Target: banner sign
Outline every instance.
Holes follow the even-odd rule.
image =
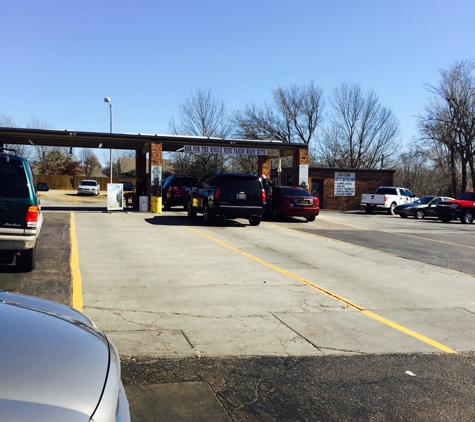
[[[339,172],[335,172],[334,179],[334,196],[355,196],[355,173]]]
[[[107,183],[107,211],[119,210],[123,210],[123,184],[115,184]]]
[[[278,156],[278,150],[270,150],[255,148],[249,148],[227,147],[205,146],[185,145],[183,151],[189,153],[213,153],[228,154],[247,155],[270,156]]]

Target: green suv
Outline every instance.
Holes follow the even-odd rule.
[[[0,264],[15,265],[19,271],[30,271],[34,269],[36,261],[36,245],[43,221],[43,216],[38,199],[37,190],[46,191],[50,188],[46,183],[40,183],[35,187],[33,174],[26,159],[16,154],[14,150],[1,147],[0,152]]]

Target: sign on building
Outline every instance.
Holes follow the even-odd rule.
[[[228,147],[206,146],[188,145],[183,146],[183,151],[189,153],[213,153],[226,154],[247,155],[270,156],[278,156],[278,151],[274,149],[270,150],[255,148],[248,148]]]
[[[355,173],[343,172],[335,172],[334,179],[334,196],[355,196]]]

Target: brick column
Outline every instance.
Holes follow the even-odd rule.
[[[149,176],[148,179],[148,185],[149,199],[152,195],[155,196],[161,196],[161,187],[157,186],[151,186],[151,166],[162,166],[163,168],[163,164],[162,153],[163,147],[162,143],[158,143],[152,142],[150,146],[149,168],[148,171]]]
[[[258,156],[258,176],[265,175],[267,179],[270,179],[271,167],[271,159],[270,159],[266,156]]]

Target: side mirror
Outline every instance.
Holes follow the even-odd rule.
[[[49,191],[49,185],[45,183],[41,182],[40,181],[37,185],[37,191],[42,191],[44,192]]]

